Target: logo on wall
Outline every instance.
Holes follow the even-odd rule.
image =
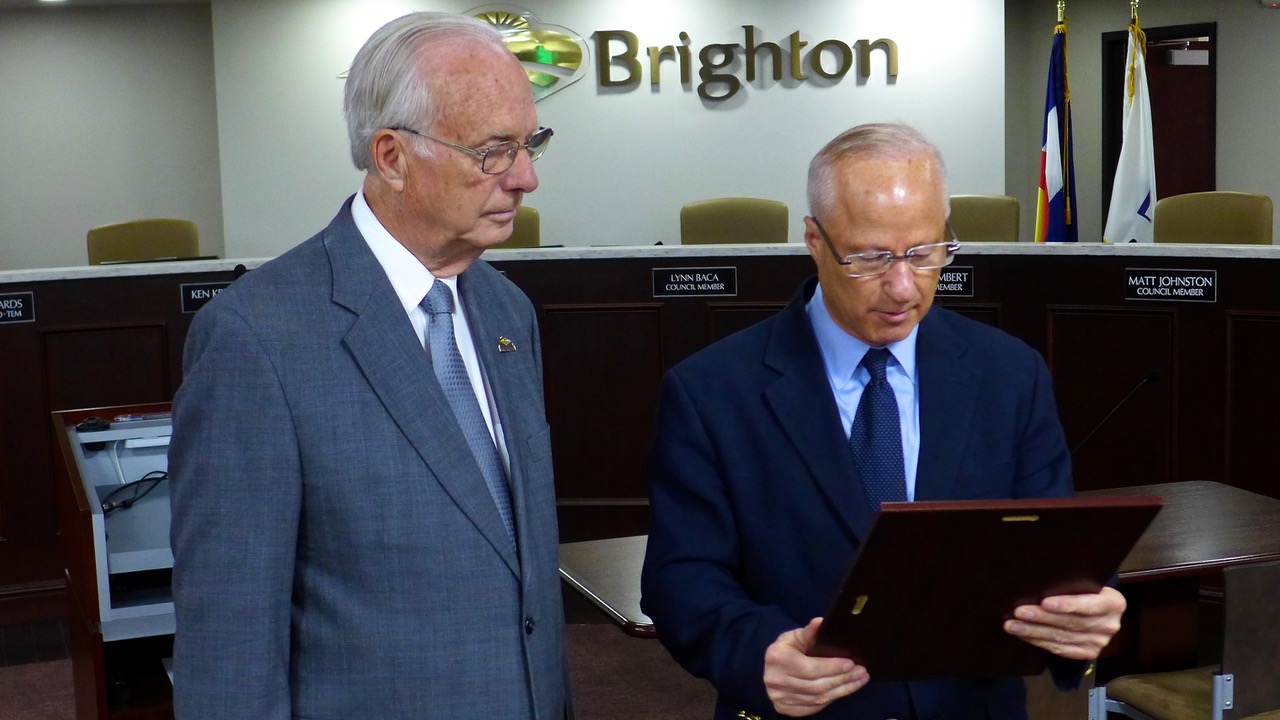
[[[588,45],[582,37],[568,28],[541,22],[530,11],[512,6],[495,5],[473,8],[465,13],[493,25],[502,35],[507,46],[523,65],[531,83],[535,102],[563,89],[578,81],[586,74],[589,57]]]

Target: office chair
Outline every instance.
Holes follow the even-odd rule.
[[[1020,207],[1017,198],[1001,195],[951,195],[950,200],[951,213],[948,220],[960,242],[1017,242],[1019,237]]]
[[[521,205],[518,209],[513,224],[513,230],[511,236],[499,247],[506,248],[533,248],[540,247],[540,215],[536,208]]]
[[[190,220],[168,219],[143,219],[97,227],[88,231],[87,236],[88,261],[90,265],[98,265],[104,262],[149,260],[163,258],[179,258],[199,256],[198,230],[196,224]]]
[[[1211,191],[1170,196],[1157,201],[1154,214],[1153,241],[1159,243],[1272,244],[1273,204],[1269,196],[1235,191]]]
[[[1142,720],[1245,719],[1280,718],[1280,685],[1277,674],[1280,663],[1280,605],[1276,596],[1280,583],[1280,562],[1231,566],[1224,570],[1224,625],[1221,665],[1187,670],[1123,676],[1089,692],[1089,720],[1105,720],[1107,711]]]
[[[682,207],[680,213],[681,243],[685,245],[705,244],[768,243],[787,243],[788,208],[784,202],[766,199],[732,197],[691,202]]]

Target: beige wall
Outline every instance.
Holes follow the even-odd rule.
[[[67,7],[0,10],[0,125],[6,138],[0,146],[0,270],[86,264],[85,235],[89,227],[143,217],[183,217],[197,221],[204,250],[221,254],[223,243],[210,7],[195,5],[71,8]]]
[[[1139,17],[1143,28],[1210,22],[1217,22],[1217,150],[1216,177],[1218,189],[1247,191],[1271,195],[1280,213],[1280,146],[1273,125],[1280,99],[1280,11],[1260,9],[1252,0],[1181,0],[1175,3],[1141,3]],[[1007,193],[1020,198],[1024,238],[1033,233],[1035,192],[1038,179],[1040,141],[1049,50],[1056,12],[1051,2],[1029,4],[1020,0],[1006,0],[1006,145],[1005,162]],[[1080,241],[1100,241],[1104,208],[1101,196],[1101,34],[1125,29],[1129,18],[1127,5],[1109,0],[1068,0],[1069,66],[1072,95]]]
[[[678,243],[680,205],[718,195],[777,198],[789,205],[792,242],[801,242],[807,162],[826,141],[848,126],[872,120],[906,120],[936,139],[948,157],[954,185],[970,192],[1000,192],[1003,188],[1003,0],[921,0],[908,4],[811,0],[799,3],[728,0],[620,2],[593,0],[522,0],[539,21],[568,28],[589,39],[597,30],[628,30],[636,34],[640,47],[678,44],[681,30],[690,35],[694,64],[691,87],[683,87],[669,64],[655,88],[645,61],[641,84],[629,89],[599,88],[593,70],[584,80],[538,103],[539,120],[557,131],[551,149],[537,165],[542,187],[525,201],[540,211],[543,242],[576,246]],[[341,83],[335,80],[368,34],[382,22],[422,4],[409,2],[368,3],[361,0],[212,0],[225,227],[229,251],[244,256],[272,256],[321,228],[360,180],[351,169],[340,112]],[[696,94],[698,50],[711,43],[743,43],[746,24],[756,25],[758,38],[780,43],[797,30],[811,48],[826,39],[892,38],[899,44],[899,76],[889,83],[882,52],[874,52],[868,80],[850,74],[838,82],[759,79],[746,86],[742,56],[732,68],[745,85],[731,100],[706,103]],[[463,11],[477,5],[474,0],[432,3],[430,8]]]
[[[0,9],[0,123],[8,138],[0,151],[0,270],[84,264],[84,233],[91,226],[142,216],[189,216],[201,226],[203,250],[230,257],[275,256],[324,224],[360,180],[347,158],[340,111],[340,72],[375,25],[421,3],[347,0],[213,0],[213,4]],[[713,108],[668,78],[656,93],[647,84],[626,94],[598,89],[592,76],[538,106],[543,120],[561,131],[539,167],[544,187],[528,201],[542,210],[548,240],[574,245],[674,242],[679,204],[712,195],[753,194],[787,200],[795,228],[803,211],[803,166],[816,147],[844,126],[871,119],[907,120],[939,139],[949,159],[955,192],[1005,192],[1021,199],[1024,236],[1031,235],[1047,60],[1054,12],[1052,4],[1011,0],[933,0],[909,5],[812,1],[797,4],[663,1],[644,4],[644,10],[586,0],[526,0],[539,17],[588,35],[598,29],[632,29],[644,45],[676,42],[679,30],[689,31],[694,45],[741,40],[741,24],[755,23],[765,39],[778,40],[798,29],[808,40],[889,36],[903,44],[901,75],[892,87],[880,75],[867,82],[758,84]],[[1185,0],[1142,7],[1145,27],[1215,21],[1219,24],[1217,186],[1280,196],[1280,143],[1273,138],[1275,98],[1280,96],[1280,11],[1262,10],[1249,0]],[[1070,44],[1081,240],[1100,236],[1100,36],[1124,28],[1128,9],[1109,0],[1069,0]],[[441,2],[439,9],[462,10],[471,2]]]

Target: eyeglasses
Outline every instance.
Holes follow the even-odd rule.
[[[480,158],[482,173],[493,175],[501,174],[511,167],[521,149],[527,150],[532,162],[540,158],[547,148],[554,132],[551,128],[541,127],[531,134],[526,142],[506,141],[478,150],[441,139],[407,127],[396,126],[388,129],[406,132],[431,140]]]
[[[814,222],[837,263],[843,266],[847,275],[854,278],[875,276],[883,274],[890,270],[895,261],[902,260],[915,270],[924,271],[941,268],[951,264],[955,253],[960,247],[960,243],[949,223],[945,224],[949,240],[942,242],[921,245],[909,248],[900,256],[887,251],[874,251],[851,254],[841,259],[820,221],[814,216]]]

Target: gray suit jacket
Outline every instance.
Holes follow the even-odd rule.
[[[553,480],[535,313],[526,296],[481,260],[460,275],[459,288],[505,433],[520,554],[514,552],[495,505],[392,286],[353,223],[349,200],[326,230],[240,279],[196,315],[186,343],[184,381],[175,399],[171,450],[175,612],[175,708],[178,718],[257,720],[293,718],[564,718],[568,703]],[[497,352],[499,336],[511,339],[517,352]]]

